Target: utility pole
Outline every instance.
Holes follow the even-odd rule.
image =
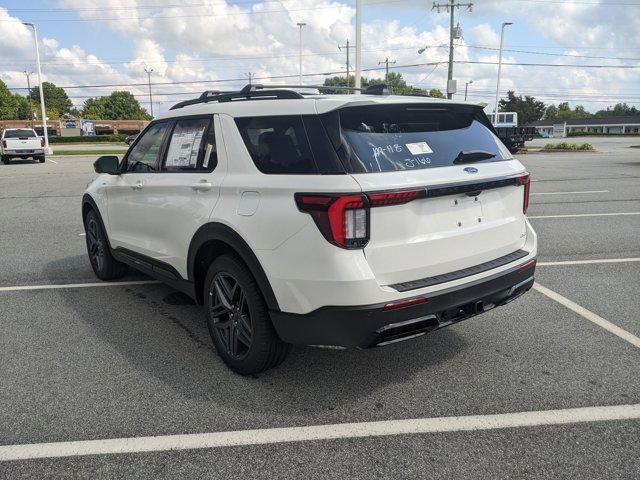
[[[386,57],[384,61],[382,61],[378,62],[378,65],[385,64],[385,72],[386,70],[385,77],[385,81],[388,85],[389,69],[389,64],[395,64],[396,62],[395,60],[391,61],[390,62],[388,57]]]
[[[249,82],[249,85],[252,85],[252,79],[253,75],[252,72],[249,72],[245,74],[248,78]]]
[[[498,121],[499,94],[501,72],[503,44],[505,27],[514,24],[511,22],[503,22],[501,28],[501,34],[499,56],[498,71],[497,80],[496,93],[494,115],[494,125],[497,125]]]
[[[296,24],[299,28],[299,85],[302,85],[303,81],[302,66],[302,54],[303,50],[302,39],[302,33],[303,27],[307,25],[306,23],[300,22]]]
[[[148,77],[148,83],[149,97],[150,113],[152,117],[154,116],[153,111],[153,105],[152,94],[150,77],[154,70],[152,69],[148,69],[145,66],[144,71],[147,73]]]
[[[34,126],[34,115],[31,96],[30,77],[34,72],[25,71],[23,72],[26,76],[28,88],[28,94],[27,96],[29,104],[29,114],[31,123],[31,127],[33,130]]]
[[[44,101],[43,87],[40,58],[38,43],[37,30],[36,25],[32,23],[27,22],[23,22],[24,25],[33,28],[35,45],[36,49],[36,58],[38,74],[40,101],[41,112],[42,118],[43,132],[45,143],[44,149],[46,154],[50,154],[52,153],[51,149],[49,145],[46,118],[45,99]]]
[[[455,8],[465,7],[470,11],[472,11],[473,3],[455,3],[455,0],[450,0],[450,3],[440,4],[433,2],[432,10],[436,9],[439,14],[441,8],[445,8],[450,14],[450,34],[449,57],[448,73],[447,92],[447,98],[451,100],[453,92],[453,84],[452,86],[453,76],[454,43],[454,33],[460,29],[454,27],[454,14]]]
[[[464,98],[465,102],[467,100],[467,96],[468,88],[469,84],[473,84],[473,80],[469,80],[469,81],[465,83],[465,94]]]
[[[362,0],[356,0],[356,54],[355,77],[354,84],[355,88],[360,89],[361,87],[362,59],[362,13]],[[356,93],[359,93],[359,90],[356,90]]]
[[[347,38],[346,43],[346,45],[338,45],[339,50],[342,51],[343,47],[346,51],[346,73],[347,85],[345,86],[349,87],[350,85],[350,78],[349,74],[350,70],[350,50],[351,48],[355,48],[356,47],[352,45],[351,46],[349,41]]]

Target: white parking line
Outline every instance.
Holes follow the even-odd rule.
[[[537,266],[551,266],[574,265],[601,264],[616,263],[622,263],[639,262],[640,258],[636,257],[634,258],[623,258],[601,259],[584,260],[564,261],[540,262],[537,263]]]
[[[146,280],[142,281],[134,281],[112,282],[105,282],[101,283],[97,282],[76,284],[59,284],[37,285],[10,286],[4,287],[0,287],[0,292],[9,291],[22,291],[37,290],[60,289],[82,288],[105,287],[127,286],[136,285],[157,284],[162,282],[152,280]]]
[[[378,437],[384,436],[498,429],[640,419],[640,404],[592,407],[486,415],[411,419],[281,428],[175,435],[107,439],[0,446],[0,461],[5,461],[107,454],[117,454],[213,448],[353,438]]]
[[[610,322],[574,302],[538,283],[535,283],[533,288],[544,295],[559,303],[586,319],[637,347],[640,348],[640,338]]]
[[[640,215],[640,212],[620,212],[616,213],[600,213],[578,214],[551,215],[535,216],[527,216],[527,218],[532,219],[555,218],[562,218],[585,217],[612,216]]]
[[[49,158],[47,160],[55,164],[57,164],[59,163],[54,160]]]
[[[533,195],[558,195],[579,194],[588,194],[605,193],[609,193],[609,191],[607,190],[597,190],[595,191],[580,191],[558,192],[534,192],[530,194]]]

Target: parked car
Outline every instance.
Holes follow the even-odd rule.
[[[25,128],[17,128],[15,129],[5,129],[2,134],[0,141],[0,149],[1,159],[4,164],[10,163],[11,159],[16,158],[24,159],[33,158],[41,163],[45,163],[44,138],[38,137],[36,133],[33,129]]]
[[[124,139],[125,144],[130,145],[133,143],[138,136],[138,134],[132,134],[134,135],[129,135]]]
[[[102,157],[94,163],[98,177],[86,188],[82,208],[89,258],[96,276],[106,281],[124,276],[130,266],[168,283],[203,305],[209,331],[220,357],[238,374],[255,374],[282,363],[292,344],[369,348],[407,340],[469,318],[514,300],[533,286],[538,238],[525,216],[529,201],[530,175],[499,140],[481,106],[433,98],[378,95],[302,95],[293,90],[266,88],[254,85],[234,93],[205,93],[198,99],[182,102],[150,124],[120,162],[116,156]]]

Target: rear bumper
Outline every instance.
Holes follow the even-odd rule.
[[[6,156],[26,156],[26,157],[34,155],[44,155],[44,151],[41,147],[37,149],[22,149],[2,150],[2,154]]]
[[[271,317],[275,328],[282,340],[289,343],[311,345],[326,345],[365,348],[384,345],[426,334],[431,331],[456,323],[512,301],[530,289],[534,282],[535,260],[529,260],[518,266],[475,282],[423,296],[427,299],[426,303],[389,311],[384,310],[384,304],[350,307],[323,307],[307,314],[293,314],[281,312],[272,312]]]

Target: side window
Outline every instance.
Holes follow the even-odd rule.
[[[126,171],[140,173],[158,171],[158,159],[164,138],[170,123],[165,121],[154,124],[148,129],[138,141],[129,153],[127,157],[127,162]]]
[[[269,174],[309,174],[319,172],[314,161],[302,120],[301,116],[276,116],[274,117],[263,117],[237,118],[236,123],[246,146],[256,166],[261,172]]]
[[[177,120],[168,146],[164,166],[164,171],[209,171],[214,169],[217,164],[217,153],[215,139],[215,131],[211,118],[197,118]]]

